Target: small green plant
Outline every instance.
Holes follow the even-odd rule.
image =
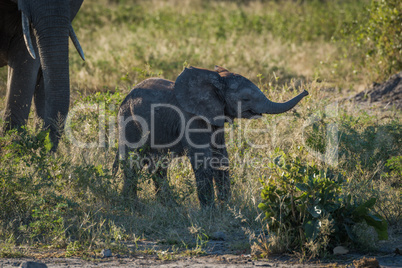
[[[388,159],[386,164],[384,165],[390,169],[389,175],[391,176],[395,176],[401,178],[402,178],[402,156],[397,156],[393,157],[390,157],[392,158]]]
[[[208,242],[209,238],[205,233],[199,233],[201,234],[197,234],[196,243],[196,250],[198,249],[200,250],[205,247]]]
[[[73,241],[75,242],[70,242],[67,246],[65,256],[67,257],[76,256],[80,256],[84,250],[83,246],[81,245],[79,241]]]
[[[15,239],[13,235],[11,235],[6,241],[2,242],[0,242],[0,258],[21,258],[25,256],[24,252],[21,248],[17,248],[15,245]]]
[[[175,259],[175,257],[174,253],[166,251],[160,251],[162,252],[157,252],[158,259],[164,261],[171,261]]]
[[[260,180],[263,186],[262,193],[262,202],[258,206],[265,214],[265,219],[268,223],[270,234],[282,237],[287,241],[286,248],[291,251],[295,250],[310,255],[320,255],[326,252],[328,247],[347,242],[356,241],[352,229],[355,224],[364,221],[375,229],[380,239],[387,239],[387,222],[380,216],[371,211],[376,202],[375,197],[365,201],[357,198],[353,198],[351,194],[344,192],[343,187],[346,182],[340,174],[335,174],[328,169],[320,169],[314,164],[310,165],[303,163],[299,157],[293,158],[282,152],[277,152],[281,154],[270,164],[274,175],[267,181]],[[313,247],[314,243],[319,243],[321,248]]]
[[[6,245],[8,246],[1,245],[0,254],[0,258],[21,258],[25,257],[25,255],[24,253],[20,251],[15,249],[14,246]]]

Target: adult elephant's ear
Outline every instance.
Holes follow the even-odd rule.
[[[225,121],[224,114],[224,105],[225,103],[223,95],[223,84],[221,76],[217,72],[199,68],[191,67],[185,69],[176,79],[174,87],[174,92],[179,105],[187,112],[206,118],[210,124],[217,126],[223,126]]]

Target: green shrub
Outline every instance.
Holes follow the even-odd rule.
[[[394,156],[396,157],[391,157],[391,158],[387,160],[387,162],[385,166],[389,168],[390,170],[390,174],[393,175],[397,176],[400,178],[402,178],[402,156]]]
[[[358,242],[352,230],[357,223],[364,222],[375,229],[380,239],[387,239],[387,222],[377,214],[373,213],[372,209],[376,202],[375,197],[364,201],[360,198],[354,198],[351,194],[344,191],[343,187],[347,183],[340,174],[334,174],[329,170],[320,169],[314,164],[310,165],[303,163],[299,157],[293,158],[281,152],[279,157],[275,158],[271,164],[272,176],[268,181],[261,181],[263,186],[262,195],[262,203],[258,206],[265,214],[271,236],[283,237],[288,241],[286,247],[289,252],[298,251],[314,257],[326,253],[327,248],[347,242]],[[327,230],[323,232],[323,222]]]
[[[0,241],[14,236],[16,243],[40,243],[51,244],[55,246],[65,246],[69,239],[79,238],[81,230],[72,226],[84,226],[80,222],[86,215],[86,206],[80,202],[85,201],[110,197],[114,188],[110,186],[111,182],[110,177],[101,164],[95,165],[87,163],[71,166],[71,159],[63,155],[50,152],[51,144],[48,131],[34,132],[26,127],[20,131],[10,131],[4,137],[0,137],[0,202],[1,206],[0,213]],[[91,223],[93,227],[99,223]]]
[[[0,168],[0,184],[1,192],[0,201],[2,208],[0,215],[0,224],[3,229],[3,234],[12,233],[19,241],[27,239],[35,241],[43,240],[45,236],[56,240],[63,239],[63,217],[64,211],[73,206],[74,202],[65,198],[56,192],[63,186],[56,183],[57,178],[60,178],[63,174],[58,172],[64,169],[65,165],[57,158],[49,157],[51,145],[48,131],[42,131],[33,135],[28,133],[27,127],[19,132],[11,132],[0,140],[0,147],[2,151],[0,155],[0,161],[2,164]],[[49,188],[55,189],[57,191],[43,191]]]

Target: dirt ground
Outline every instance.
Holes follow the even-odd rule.
[[[394,107],[398,110],[402,110],[402,71],[392,76],[386,81],[382,83],[375,83],[369,88],[359,93],[352,98],[356,103],[367,103],[387,109]]]
[[[0,259],[0,268],[13,267],[20,267],[24,262],[31,261],[47,264],[44,266],[27,266],[33,268],[55,267],[53,268],[72,267],[169,267],[283,267],[301,268],[322,267],[355,267],[352,262],[366,258],[370,259],[375,258],[378,262],[379,266],[370,266],[366,265],[357,267],[380,267],[387,268],[402,267],[402,256],[400,251],[402,248],[402,232],[399,230],[391,235],[389,240],[380,242],[377,252],[365,254],[352,251],[344,255],[330,256],[322,260],[318,259],[300,263],[296,257],[284,254],[270,257],[266,259],[258,259],[247,253],[236,252],[229,249],[228,245],[230,241],[209,241],[203,251],[206,255],[201,255],[191,256],[191,254],[173,254],[168,248],[153,241],[140,241],[136,246],[138,250],[129,255],[122,255],[111,252],[111,257],[106,258],[102,258],[100,254],[84,258],[74,257],[57,257],[60,256],[65,256],[65,252],[58,250],[33,253],[29,255],[32,257],[16,258],[4,258]],[[154,251],[148,251],[143,249],[151,249]]]
[[[353,260],[362,259],[364,256],[356,254],[347,254],[330,261],[322,262],[318,261],[308,262],[302,264],[287,257],[275,257],[263,260],[260,259],[256,260],[249,255],[242,255],[238,256],[234,255],[212,255],[193,257],[186,257],[163,261],[155,257],[145,256],[125,257],[115,257],[100,259],[93,261],[84,260],[79,258],[47,258],[36,260],[31,258],[13,259],[0,259],[0,267],[20,267],[25,261],[34,261],[43,263],[50,267],[60,268],[65,267],[152,267],[156,266],[161,267],[284,267],[302,268],[307,267],[349,267],[353,264]],[[394,254],[377,256],[365,256],[370,259],[374,257],[378,260],[380,267],[402,267],[402,256]],[[365,268],[370,266],[361,266]]]
[[[94,262],[85,261],[75,258],[65,258],[61,259],[53,258],[40,260],[48,266],[46,267],[125,267],[150,267],[154,266],[163,267],[321,267],[317,264],[306,265],[296,264],[287,264],[276,261],[254,260],[250,257],[245,256],[223,255],[221,256],[210,256],[192,257],[177,259],[178,260],[166,261],[156,260],[152,258],[144,258],[140,256],[133,258],[112,258]],[[4,259],[0,261],[0,267],[19,267],[23,261],[27,261],[31,259],[21,259],[15,260],[11,259],[5,260]]]

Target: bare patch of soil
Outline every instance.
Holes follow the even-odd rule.
[[[394,107],[399,110],[402,110],[402,72],[400,72],[392,76],[386,81],[382,83],[374,83],[371,88],[365,90],[359,93],[352,98],[355,102],[360,103],[368,103],[372,104],[377,105],[383,108],[389,108]]]
[[[274,257],[267,259],[255,259],[248,255],[212,255],[184,257],[176,257],[170,260],[161,260],[157,257],[152,255],[149,256],[139,255],[125,257],[115,256],[103,259],[85,260],[78,258],[50,258],[36,259],[30,258],[8,259],[0,259],[0,267],[19,267],[24,263],[28,261],[32,261],[46,264],[47,267],[53,267],[57,268],[68,267],[152,267],[156,266],[161,267],[283,267],[281,268],[292,267],[308,268],[317,267],[351,267],[352,264],[359,264],[359,267],[373,267],[371,266],[364,266],[365,264],[372,263],[378,264],[381,268],[401,267],[402,263],[402,256],[368,256],[370,257],[349,255],[348,256],[338,257],[332,261],[322,262],[318,261],[303,263],[298,263],[297,260],[284,256],[278,257]]]
[[[351,252],[345,255],[329,256],[323,260],[317,259],[302,263],[294,256],[285,254],[269,256],[269,258],[263,259],[254,257],[248,252],[243,253],[238,250],[231,249],[231,245],[232,241],[212,240],[208,241],[201,253],[183,251],[174,253],[170,246],[152,241],[139,241],[136,245],[126,245],[130,248],[135,246],[136,250],[127,255],[111,252],[111,257],[106,258],[102,258],[100,254],[83,258],[75,257],[65,257],[65,251],[56,249],[52,252],[38,252],[29,254],[29,257],[17,258],[0,258],[0,267],[19,267],[24,263],[31,261],[46,264],[47,267],[53,267],[57,268],[68,267],[154,267],[226,267],[293,267],[307,268],[320,267],[378,267],[387,268],[402,267],[402,256],[399,251],[402,245],[402,232],[397,232],[392,235],[388,241],[382,241],[377,252],[365,254],[355,252]]]

